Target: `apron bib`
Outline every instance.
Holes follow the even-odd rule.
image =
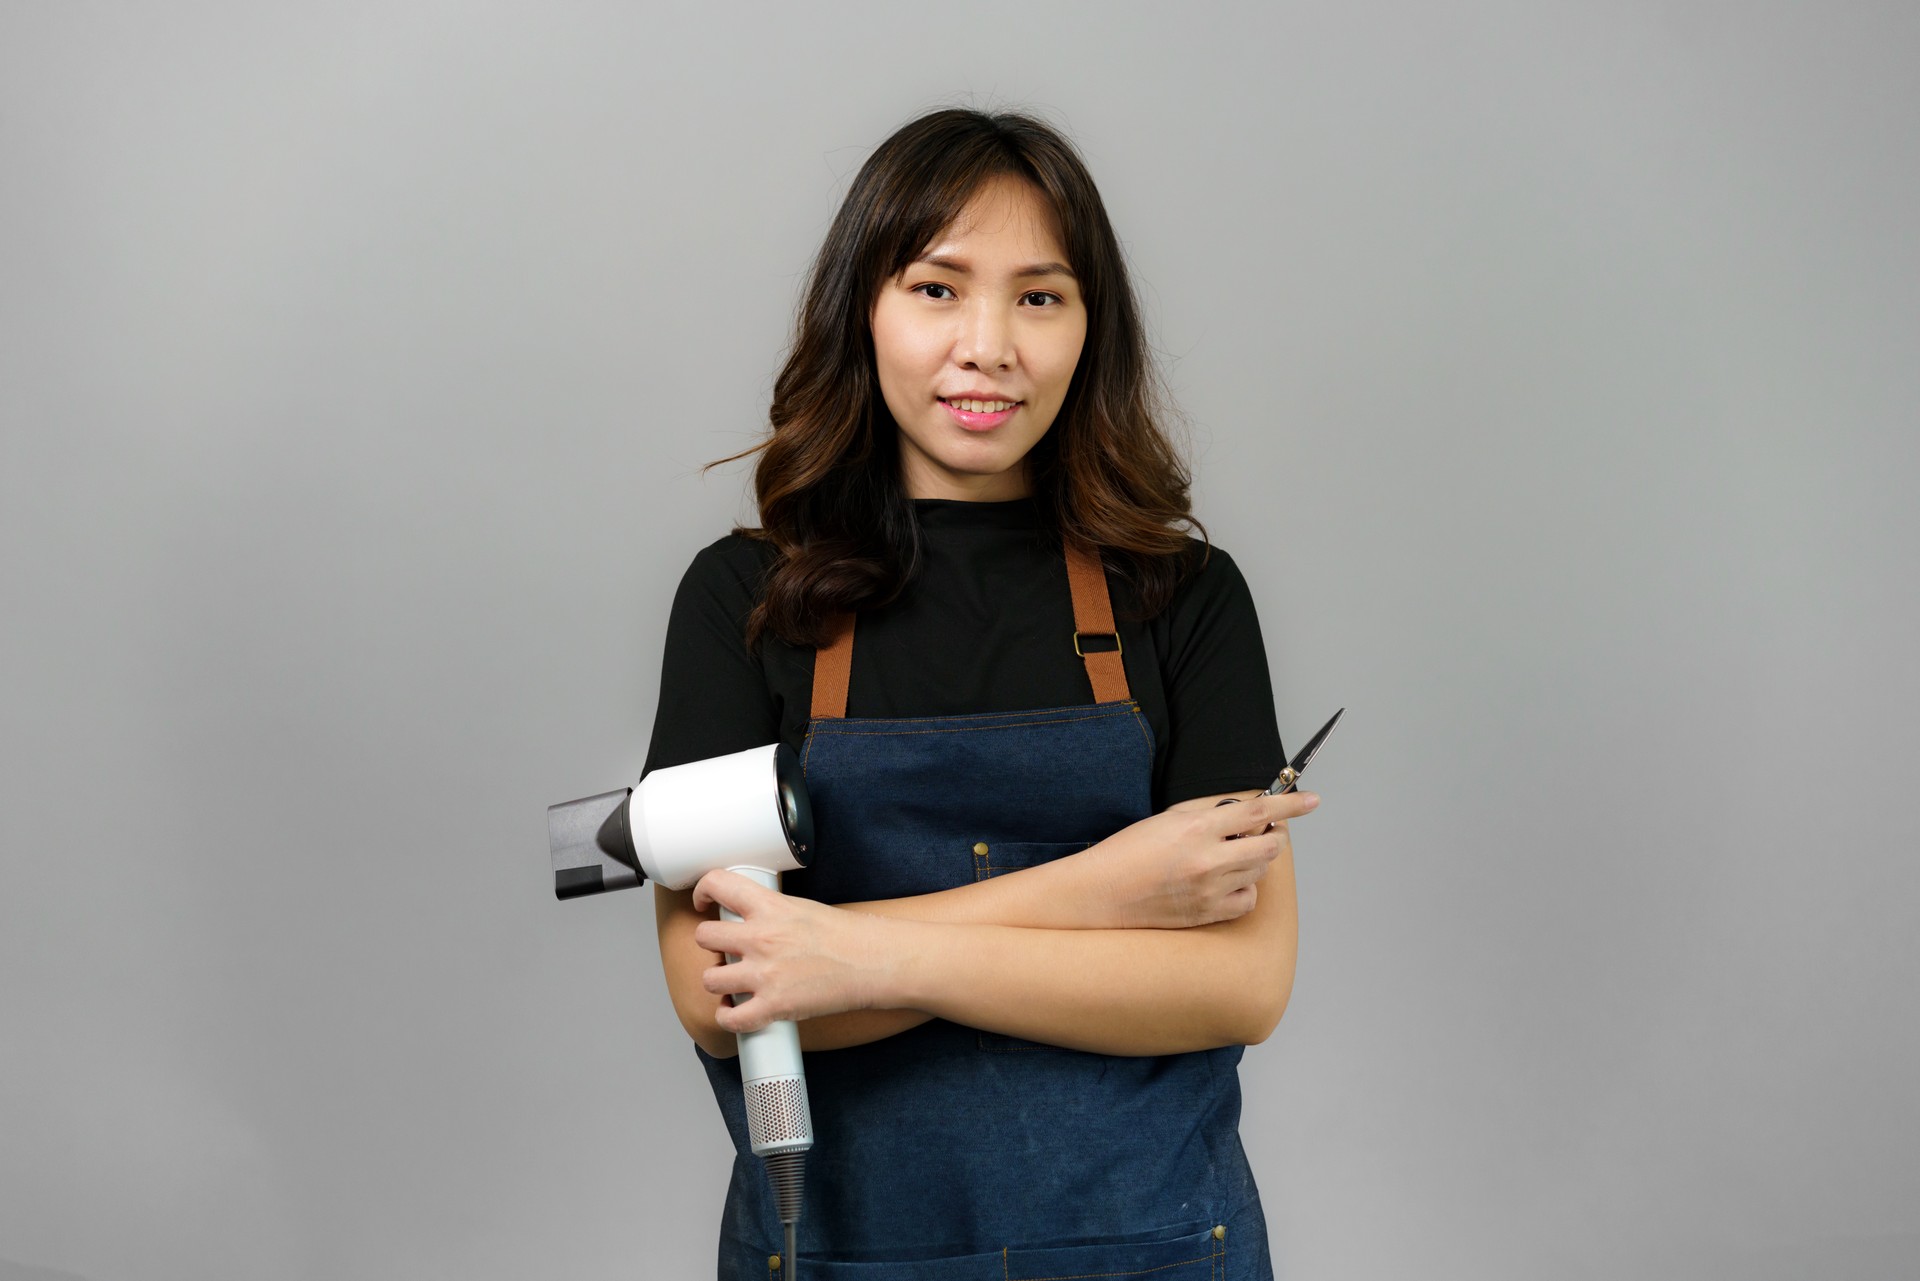
[[[867,1045],[805,1055],[815,1144],[808,1156],[795,1281],[1010,1281],[1150,1275],[1153,1281],[1260,1281],[1271,1276],[1263,1212],[1239,1138],[1238,1046],[1164,1056],[1110,1056],[1057,1047],[937,1020]],[[1095,556],[1068,548],[1076,631],[1095,701],[1061,708],[923,718],[846,718],[854,620],[843,617],[835,641],[816,655],[813,710],[801,755],[815,822],[816,856],[810,868],[783,875],[783,892],[830,904],[932,893],[1074,853],[1151,814],[1153,732],[1129,693],[1118,649],[1084,652],[1082,637],[1115,634],[1104,575]],[[778,1281],[782,1234],[763,1163],[750,1152],[737,1059],[716,1059],[697,1049],[737,1149],[720,1241],[720,1281]]]

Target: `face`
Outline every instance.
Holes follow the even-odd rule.
[[[910,496],[993,502],[1030,494],[1025,457],[1049,429],[1066,396],[1086,335],[1087,311],[1042,196],[1024,180],[1000,176],[984,184],[954,222],[899,275],[883,284],[870,317],[881,394],[898,428],[905,485]],[[1011,409],[984,413],[949,401],[1015,401]]]

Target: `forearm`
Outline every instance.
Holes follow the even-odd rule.
[[[1098,891],[1087,872],[1088,861],[1073,853],[1051,861],[936,892],[902,898],[844,903],[839,907],[898,920],[959,925],[996,925],[1053,929],[1081,929],[1102,925]]]
[[[881,1040],[928,1022],[934,1015],[911,1009],[873,1009],[842,1012],[797,1021],[801,1049],[808,1052],[841,1049]],[[723,998],[701,991],[699,1005],[690,1012],[675,1004],[684,1028],[697,1045],[716,1058],[733,1058],[739,1054],[736,1034],[718,1026],[715,1016]],[[716,954],[705,953],[716,965],[723,959]]]
[[[889,1003],[963,1024],[1044,1043],[1115,1055],[1161,1054],[1264,1041],[1276,1027],[1290,998],[1297,955],[1297,906],[1290,849],[1267,871],[1254,910],[1235,920],[1181,929],[1090,929],[1095,888],[1076,876],[1075,856],[935,894],[844,907],[890,918],[894,966]]]
[[[999,926],[898,922],[893,949],[897,958],[885,1000],[977,1028],[1069,1048],[1116,1055],[1168,1054],[1265,1040],[1279,1020],[1291,990],[1294,962],[1291,904],[1264,922],[1252,914],[1234,921],[1180,930],[1049,930]]]
[[[799,1020],[802,1050],[834,1050],[884,1039],[940,1016],[995,1031],[1064,1046],[1076,1031],[1086,1041],[1073,1046],[1110,1053],[1157,1053],[1248,1041],[1244,1008],[1221,1012],[1219,997],[1243,1007],[1245,994],[1222,982],[1212,997],[1197,993],[1179,975],[1221,973],[1232,938],[1209,933],[1239,922],[1182,930],[1083,930],[1085,897],[1072,892],[1068,858],[924,896],[839,905],[898,923],[907,932],[894,935],[897,950],[955,977],[954,990],[973,994],[975,1016],[937,1011],[896,995],[899,1007],[856,1010]],[[723,996],[705,990],[700,975],[725,958],[694,943],[692,930],[711,915],[693,911],[688,893],[655,889],[662,914],[660,944],[669,993],[682,1025],[695,1042],[716,1058],[737,1055],[736,1037],[715,1021]],[[1091,1004],[1079,984],[1049,992],[1020,981],[1040,972],[1082,974],[1089,969],[1116,977],[1099,991],[1104,1000]],[[1042,1033],[991,1026],[1003,1006],[1023,1004],[1053,1011],[1041,1019],[1050,1030]],[[1148,1048],[1107,1048],[1132,1045],[1142,1032]],[[1169,939],[1191,940],[1168,948]],[[1156,1026],[1136,1027],[1143,1018]]]
[[[707,991],[700,980],[704,970],[725,961],[723,956],[698,945],[692,932],[702,920],[713,919],[713,914],[694,911],[689,891],[668,891],[656,885],[654,889],[660,949],[669,997],[679,1021],[692,1040],[714,1057],[729,1058],[738,1055],[736,1034],[719,1026],[715,1016],[724,997]],[[802,1051],[838,1049],[882,1039],[928,1021],[932,1015],[911,1009],[867,1009],[802,1020],[798,1023]]]
[[[1081,905],[1087,901],[1070,876],[1069,858],[930,894],[900,899],[843,904],[845,908],[903,920],[940,923],[1077,927],[1085,918]],[[935,1016],[916,1007],[851,1011],[799,1021],[802,1050],[831,1050],[873,1042],[919,1026]]]
[[[1098,895],[1084,861],[1072,856],[941,891],[912,897],[841,904],[842,908],[897,920],[930,923],[1076,929],[1096,923],[1093,907]],[[689,891],[669,891],[655,886],[661,953],[670,997],[684,1029],[697,1044],[717,1058],[737,1055],[736,1036],[718,1025],[715,1016],[722,998],[704,989],[700,974],[725,958],[694,943],[693,929],[714,914],[694,912]],[[830,1050],[863,1044],[897,1034],[928,1021],[933,1015],[916,1009],[864,1009],[799,1021],[802,1050]]]
[[[1293,905],[1290,855],[1273,868],[1254,911],[1214,926],[1123,929],[1160,874],[1141,875],[1141,856],[1158,857],[1155,843],[1141,847],[1137,828],[1134,847],[1109,847],[1106,842],[1043,864],[922,896],[838,904],[838,911],[874,919],[885,941],[880,967],[889,976],[909,974],[909,959],[925,970],[910,986],[878,981],[863,1003],[877,1008],[800,1018],[802,1044],[805,1049],[840,1049],[893,1035],[937,1016],[1032,1039],[1119,1054],[1159,1053],[1263,1040],[1280,1016],[1292,979]],[[693,1038],[716,1056],[736,1053],[733,1037],[718,1021],[722,997],[706,989],[704,973],[723,959],[694,941],[694,929],[712,916],[693,911],[690,894],[656,890],[661,909],[661,947],[677,1013]],[[1036,975],[1110,975],[1113,981],[1090,988],[1082,980],[1052,991],[1034,987]],[[1209,796],[1172,807],[1211,810],[1219,798]],[[1027,1022],[1016,1028],[1001,1026],[1016,1005]],[[925,974],[959,976],[952,990]]]
[[[936,892],[912,897],[841,904],[846,908],[895,919],[950,924],[998,925],[1050,929],[1110,929],[1133,923],[1116,919],[1129,897],[1127,884],[1115,884],[1110,869],[1104,869],[1099,856],[1105,840],[1086,849],[1039,864]],[[1195,798],[1168,808],[1175,810],[1210,809],[1228,797],[1243,801],[1260,794],[1250,790]]]

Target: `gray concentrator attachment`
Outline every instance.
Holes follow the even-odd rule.
[[[628,819],[628,802],[633,789],[623,789],[555,805],[548,808],[550,851],[554,870],[556,898],[565,899],[639,886],[644,880],[635,854]]]
[[[797,753],[783,743],[651,772],[636,788],[607,792],[548,807],[550,850],[557,898],[562,900],[640,886],[650,878],[674,889],[688,888],[703,870],[735,863],[757,863],[777,869],[808,866],[813,846],[813,820]]]

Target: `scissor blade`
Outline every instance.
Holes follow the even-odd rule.
[[[1297,776],[1303,772],[1342,715],[1345,709],[1341,708],[1302,748],[1289,764]]]

